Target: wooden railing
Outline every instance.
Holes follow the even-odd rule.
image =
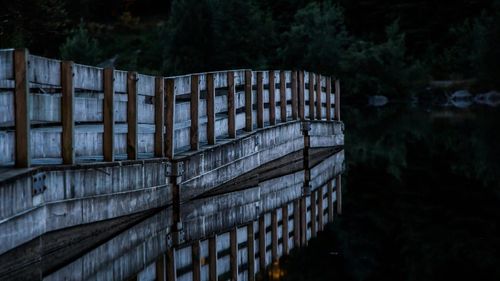
[[[98,161],[131,160],[158,157],[173,158],[175,153],[190,150],[198,150],[201,145],[215,145],[219,139],[233,138],[259,128],[293,120],[321,120],[328,121],[340,119],[339,82],[328,77],[304,71],[254,71],[246,69],[193,74],[173,77],[155,77],[136,73],[82,65],[30,55],[26,49],[0,50],[0,166],[29,167],[33,164],[73,164],[77,162]]]

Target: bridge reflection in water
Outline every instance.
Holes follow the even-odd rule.
[[[308,166],[304,169],[302,151],[296,152],[266,164],[224,185],[180,205],[181,233],[172,232],[172,208],[168,207],[151,214],[145,214],[145,219],[132,216],[110,220],[85,231],[85,225],[76,231],[63,230],[41,236],[43,248],[25,255],[10,267],[11,271],[2,273],[3,277],[15,279],[68,280],[255,280],[293,248],[305,246],[309,240],[341,211],[341,174],[344,168],[344,151],[337,148],[317,148],[309,151],[310,155]],[[0,260],[4,267],[16,260],[15,256],[7,253]],[[17,272],[11,270],[31,261],[32,265]],[[77,236],[79,241],[71,240],[68,236]],[[280,274],[278,270],[273,270],[274,277]],[[133,224],[124,230],[122,225]],[[65,239],[72,242],[64,243]]]

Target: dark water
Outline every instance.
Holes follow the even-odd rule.
[[[347,172],[344,178],[344,213],[317,238],[311,241],[308,248],[303,249],[282,261],[281,266],[288,274],[286,280],[500,280],[500,110],[486,107],[459,109],[440,107],[421,108],[404,105],[389,105],[382,108],[370,108],[361,106],[343,106],[343,120],[346,125],[346,152]]]

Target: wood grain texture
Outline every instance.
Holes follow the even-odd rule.
[[[331,77],[327,75],[326,80],[326,119],[327,121],[331,121]]]
[[[259,128],[263,128],[264,126],[264,109],[263,88],[263,72],[258,71],[260,72],[257,72],[257,127]]]
[[[218,278],[217,271],[217,236],[215,235],[209,238],[209,280],[212,281],[217,281],[217,276]]]
[[[232,280],[238,280],[238,253],[237,232],[236,228],[232,228],[230,232],[230,268],[231,276]]]
[[[286,106],[287,102],[286,97],[286,76],[284,71],[280,71],[280,121],[282,122],[286,122],[287,117],[286,116]]]
[[[164,281],[168,280],[166,279],[165,260],[165,255],[163,254],[161,254],[159,258],[156,261],[156,281]]]
[[[248,273],[248,280],[250,281],[254,281],[255,279],[255,253],[254,242],[255,242],[253,222],[247,225],[247,253]]]
[[[174,129],[175,107],[175,78],[167,78],[165,82],[165,93],[166,97],[165,104],[166,102],[165,111],[165,155],[168,159],[172,160],[174,157]]]
[[[228,134],[230,138],[236,138],[236,122],[235,118],[236,118],[235,96],[235,94],[234,71],[228,71],[227,74],[228,96],[227,95],[228,119]]]
[[[137,91],[137,72],[128,72],[127,75],[127,123],[128,127],[127,136],[127,155],[129,160],[136,160],[138,157],[138,148],[137,150],[138,142],[138,114]]]
[[[191,150],[199,150],[199,96],[200,98],[199,91],[199,76],[195,74],[196,75],[191,75],[191,83],[190,102],[191,100],[190,107],[190,115],[191,119],[190,134],[190,144]]]
[[[276,106],[275,85],[275,72],[273,71],[269,71],[269,114],[270,116],[269,121],[271,126],[275,125],[276,123]]]
[[[305,118],[305,92],[304,71],[299,71],[298,74],[298,112],[300,120],[304,120]]]
[[[214,74],[209,72],[206,76],[206,87],[207,91],[206,98],[207,125],[207,140],[209,145],[215,145],[216,141],[215,128],[215,95]]]
[[[166,258],[167,276],[167,280],[172,281],[176,281],[177,279],[176,271],[175,254],[175,249],[173,248],[169,248],[168,250],[167,248]]]
[[[61,114],[62,132],[61,136],[63,164],[67,164],[71,165],[75,163],[74,140],[74,111],[75,107],[74,98],[73,73],[73,62],[69,61],[63,61],[61,64],[61,89],[62,93],[61,104]]]
[[[193,272],[192,279],[194,281],[200,281],[201,279],[201,266],[200,247],[200,242],[201,241],[197,240],[192,244],[191,248],[192,250],[192,267],[193,265],[192,274]]]
[[[271,252],[272,262],[278,261],[279,258],[278,253],[278,224],[277,213],[278,209],[274,209],[271,213],[271,238],[272,236],[271,243]]]
[[[291,76],[292,81],[291,85],[292,99],[292,118],[293,120],[297,120],[298,118],[298,78],[297,71],[292,71]]]
[[[335,80],[335,105],[334,118],[336,121],[340,121],[340,82],[339,80]]]
[[[114,161],[114,128],[115,124],[114,117],[114,68],[105,68],[103,74],[103,87],[104,91],[103,112],[104,133],[103,134],[103,147],[104,161],[108,161],[110,162]]]
[[[289,219],[288,208],[288,204],[281,208],[282,212],[282,229],[283,251],[283,255],[288,255],[289,251],[289,232],[288,225]]]
[[[265,220],[265,216],[264,214],[259,217],[258,223],[259,225],[259,270],[261,274],[264,274],[266,270],[266,239]]]
[[[28,168],[31,164],[30,141],[30,131],[29,104],[28,69],[28,58],[29,54],[27,49],[16,49],[14,52],[14,67],[15,89],[14,99],[15,117],[15,165],[18,168]]]
[[[310,120],[314,120],[315,119],[314,108],[315,110],[315,106],[314,83],[314,75],[313,73],[309,73],[309,83],[308,87],[309,93],[309,118]]]
[[[252,100],[252,71],[246,69],[245,74],[245,130],[250,133],[253,129],[252,110],[253,105]]]
[[[306,246],[307,244],[307,227],[308,229],[306,215],[307,215],[307,211],[306,198],[302,197],[303,198],[299,199],[300,203],[300,212],[299,210],[300,216],[300,241],[301,246]]]
[[[165,85],[163,77],[155,77],[155,98],[154,102],[155,110],[155,125],[154,148],[154,153],[155,157],[165,157],[164,150],[164,131],[165,109]]]
[[[293,214],[294,220],[294,225],[293,223],[294,229],[294,238],[293,236],[294,243],[294,247],[298,249],[301,245],[301,218],[300,214],[301,208],[301,200],[299,199],[300,200],[296,200],[293,202],[294,208],[293,207],[294,212]]]

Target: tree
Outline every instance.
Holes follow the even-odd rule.
[[[66,40],[64,44],[60,48],[61,59],[72,60],[83,64],[96,65],[99,61],[101,52],[99,48],[96,40],[90,37],[85,27],[83,22],[81,22],[78,28],[74,29]]]

